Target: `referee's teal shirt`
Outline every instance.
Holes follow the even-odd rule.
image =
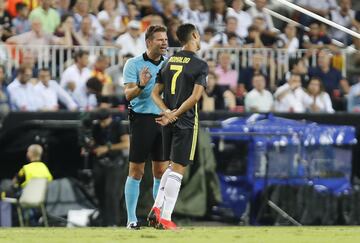
[[[150,72],[152,76],[144,89],[140,94],[140,95],[130,101],[131,108],[134,112],[138,113],[153,114],[160,114],[161,111],[151,98],[151,93],[155,85],[156,76],[162,65],[164,60],[163,56],[159,62],[155,62],[147,57],[146,52],[144,54],[134,57],[128,60],[125,65],[123,74],[124,78],[124,84],[132,83],[136,83],[140,81],[140,72],[144,67],[148,67]]]

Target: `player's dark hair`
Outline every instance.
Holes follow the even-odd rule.
[[[196,27],[193,24],[187,23],[179,26],[176,32],[176,34],[180,43],[183,45],[187,43],[191,38],[192,33],[195,31],[196,31]]]
[[[150,39],[152,39],[153,38],[155,33],[158,32],[167,32],[167,28],[165,26],[159,25],[152,25],[148,27],[145,34],[145,40]]]

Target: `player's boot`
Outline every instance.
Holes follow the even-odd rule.
[[[139,222],[130,222],[127,226],[126,228],[130,230],[140,230],[141,229],[139,224],[137,223]]]
[[[159,222],[157,228],[157,229],[172,230],[177,230],[178,228],[176,224],[172,221],[161,218],[160,217]]]
[[[147,219],[148,225],[148,226],[152,227],[156,227],[158,225],[160,217],[161,212],[159,208],[155,207],[153,207],[148,215]]]

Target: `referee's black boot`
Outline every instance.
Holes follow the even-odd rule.
[[[126,228],[130,230],[140,230],[141,229],[140,226],[138,222],[132,222],[128,224]]]

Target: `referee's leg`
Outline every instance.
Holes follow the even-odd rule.
[[[137,163],[139,162],[130,162],[129,165],[129,172],[125,185],[125,198],[127,213],[127,223],[128,227],[135,226],[139,226],[137,225],[138,219],[137,221],[136,211],[138,199],[140,192],[140,184],[142,177],[144,173],[145,162]]]

